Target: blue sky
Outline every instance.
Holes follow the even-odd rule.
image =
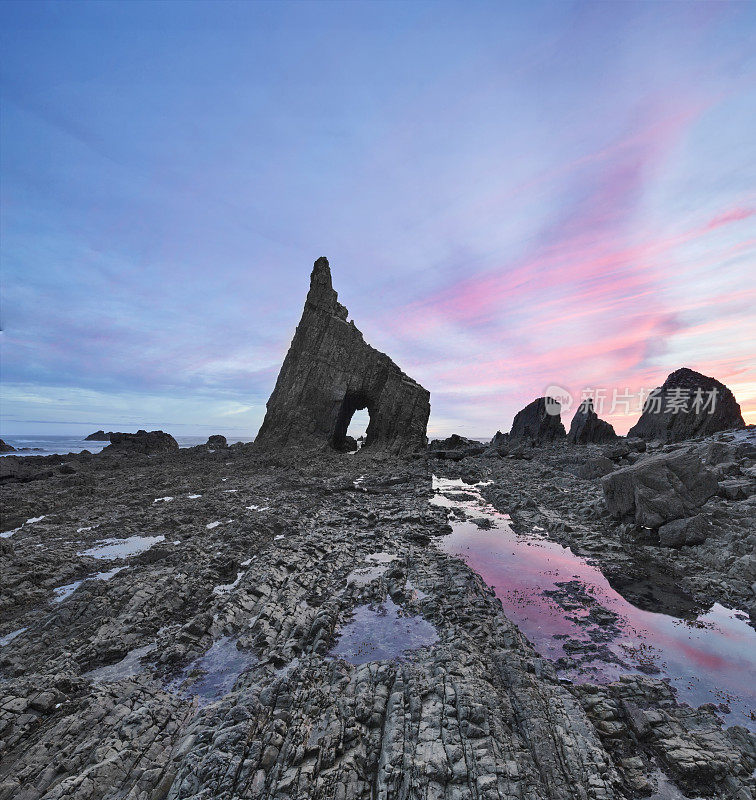
[[[328,255],[336,288],[364,336],[431,391],[431,434],[489,434],[509,427],[513,414],[547,387],[653,387],[684,364],[714,375],[732,387],[750,421],[756,421],[756,382],[753,278],[756,238],[756,3],[423,3],[299,3],[5,3],[0,6],[1,85],[2,431],[7,434],[160,427],[178,433],[223,431],[254,436],[301,310],[314,258]],[[625,430],[634,415],[604,414]]]

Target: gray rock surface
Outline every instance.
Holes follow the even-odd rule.
[[[720,431],[745,428],[740,407],[731,391],[719,381],[687,368],[681,368],[670,374],[661,387],[657,388],[645,402],[643,412],[638,422],[630,429],[628,436],[664,442],[676,442],[697,437],[703,437]]]
[[[633,516],[637,525],[655,529],[667,522],[695,514],[706,501],[717,493],[719,487],[715,475],[703,465],[697,454],[691,449],[683,449],[676,452],[661,454],[642,460],[631,466],[622,468],[602,478],[602,486],[609,514],[617,518]]]
[[[622,800],[654,793],[662,776],[678,791],[724,799],[752,800],[756,739],[742,728],[723,728],[714,709],[680,706],[671,688],[658,678],[635,677],[605,686],[564,684],[505,614],[495,594],[467,564],[428,543],[448,532],[445,512],[429,504],[432,471],[492,481],[484,491],[525,529],[537,524],[627,576],[657,560],[675,582],[722,602],[740,601],[753,547],[742,502],[713,496],[702,513],[717,520],[706,543],[678,550],[627,542],[603,512],[599,485],[562,471],[556,460],[581,448],[565,444],[537,449],[533,461],[468,457],[456,464],[320,453],[316,457],[276,458],[240,443],[212,453],[205,445],[151,455],[29,458],[27,469],[54,472],[45,480],[4,485],[2,503],[15,535],[0,541],[0,637],[18,634],[0,648],[0,800],[198,800],[208,798],[358,798],[516,798],[520,800]],[[392,606],[407,624],[431,625],[438,638],[395,657],[369,657]],[[362,638],[364,664],[334,657],[333,645],[366,608],[378,630],[365,628]],[[151,537],[143,551],[113,550],[100,559],[99,548]],[[59,474],[58,465],[74,463],[77,474]],[[58,589],[78,585],[59,603]],[[744,456],[741,472],[753,466]]]
[[[658,529],[660,545],[667,547],[680,547],[684,545],[695,545],[703,543],[711,531],[711,526],[703,515],[699,514],[694,517],[683,519],[674,520],[663,525]]]
[[[208,439],[206,446],[212,448],[222,449],[227,447],[228,445],[226,437],[222,435],[211,435]]]
[[[594,409],[593,401],[589,399],[580,404],[573,418],[568,435],[568,442],[579,444],[601,444],[613,441],[618,438],[612,425],[599,418]]]
[[[14,452],[17,450],[11,445],[7,444],[4,440],[0,439],[0,453],[5,453]]]
[[[333,288],[328,260],[320,257],[315,263],[303,314],[267,405],[267,412],[255,442],[257,450],[277,450],[283,447],[331,447],[340,450],[354,411],[367,408],[370,415],[365,448],[396,453],[423,448],[427,445],[426,430],[430,409],[429,392],[400,370],[390,358],[367,344],[352,321],[347,321],[348,311],[339,301]]]
[[[509,437],[508,444],[513,444],[518,440],[538,445],[557,441],[567,436],[560,417],[560,404],[551,398],[540,397],[529,404],[515,415]]]

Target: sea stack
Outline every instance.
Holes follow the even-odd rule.
[[[348,311],[338,300],[337,292],[333,289],[329,261],[322,256],[315,262],[303,313],[269,401],[265,417],[255,442],[256,448],[266,450],[293,446],[311,448],[328,446],[341,452],[347,448],[346,437],[349,423],[355,411],[367,408],[370,418],[364,447],[396,453],[424,448],[427,444],[426,431],[430,411],[429,392],[407,375],[386,355],[367,344],[353,322],[347,321]]]
[[[554,398],[540,397],[535,400],[519,411],[515,417],[509,436],[510,444],[515,440],[529,441],[535,445],[553,442],[566,437],[566,432],[561,420],[561,405]]]
[[[587,399],[581,403],[573,418],[568,436],[568,441],[577,444],[603,444],[615,440],[617,436],[612,425],[599,418],[594,409],[592,399]]]
[[[664,442],[676,442],[709,435],[719,431],[745,428],[740,407],[730,389],[719,381],[687,368],[681,368],[671,373],[662,386],[655,389],[646,401],[639,421],[628,431],[628,436]]]

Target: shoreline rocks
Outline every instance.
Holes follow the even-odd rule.
[[[111,444],[103,449],[100,454],[110,455],[114,453],[139,454],[150,454],[178,450],[179,446],[175,439],[169,434],[162,431],[148,431],[141,429],[135,433],[112,433],[110,438]]]

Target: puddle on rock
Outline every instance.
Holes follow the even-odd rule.
[[[249,651],[238,649],[237,639],[230,636],[225,636],[215,641],[207,652],[188,665],[178,678],[171,682],[167,688],[187,696],[197,696],[199,705],[205,705],[216,701],[232,691],[237,679],[252,668],[258,661],[257,657]]]
[[[126,678],[135,676],[143,670],[141,663],[141,659],[146,655],[154,650],[158,646],[154,642],[135,649],[129,652],[122,660],[117,663],[93,669],[83,674],[83,676],[92,679],[95,683],[106,682],[113,682]]]
[[[27,627],[22,627],[5,635],[0,638],[0,647],[4,647],[27,630]]]
[[[112,538],[102,540],[89,549],[79,552],[79,556],[90,556],[97,559],[112,560],[133,556],[141,553],[149,549],[155,544],[164,540],[166,536],[140,536],[136,535],[124,539]]]
[[[83,583],[83,579],[78,581],[75,581],[69,584],[54,588],[55,597],[53,599],[53,603],[61,603],[77,590],[76,589]]]
[[[481,497],[478,488],[457,480],[433,478],[436,494],[430,503],[441,507],[462,509],[470,517],[486,517],[494,527],[484,529],[467,517],[449,516],[452,533],[438,540],[438,546],[446,553],[463,558],[495,591],[507,616],[524,633],[541,655],[553,661],[560,676],[578,682],[607,683],[624,674],[649,674],[669,679],[678,692],[678,700],[696,706],[706,703],[723,704],[732,711],[724,714],[725,725],[740,724],[756,731],[756,689],[752,677],[756,672],[756,633],[747,622],[747,616],[717,604],[696,620],[684,620],[667,614],[638,608],[616,591],[600,571],[565,547],[536,532],[519,536],[512,529],[508,516],[498,512]],[[447,494],[457,493],[475,494],[475,500],[448,499]]]
[[[373,661],[395,659],[401,658],[409,651],[434,644],[439,639],[436,627],[421,616],[408,615],[388,597],[385,602],[377,605],[360,605],[355,608],[353,619],[340,630],[338,640],[328,655],[340,658],[357,665]]]

